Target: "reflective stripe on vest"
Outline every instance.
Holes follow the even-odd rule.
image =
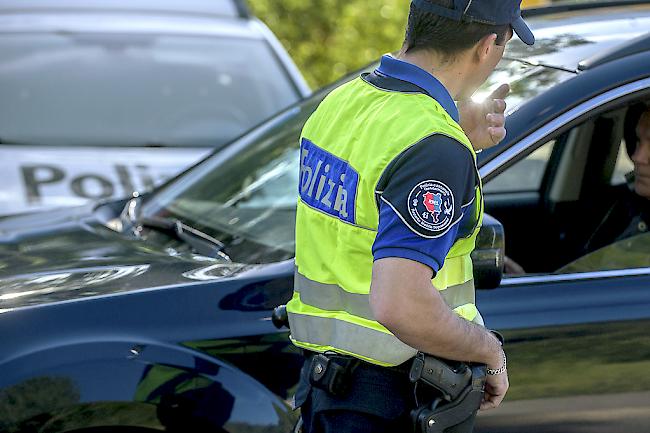
[[[300,307],[289,312],[289,320],[291,324],[291,339],[294,344],[305,349],[319,352],[334,351],[354,356],[372,363],[384,366],[394,366],[405,362],[416,354],[417,350],[405,344],[374,320],[369,303],[369,295],[350,293],[336,285],[313,282],[296,272],[296,286],[292,302]],[[464,303],[468,296],[473,297],[474,290],[473,281],[469,281],[464,284],[440,291],[446,302],[453,308],[454,312],[465,319],[482,325],[483,321],[474,303]]]
[[[327,311],[312,307],[300,301],[299,293],[294,293],[293,301],[297,301],[301,307],[289,313],[289,320],[291,324],[291,339],[295,345],[310,350],[318,352],[333,351],[354,356],[372,363],[384,366],[396,366],[415,356],[417,350],[403,343],[387,330],[377,323],[366,319],[356,318],[350,322],[348,313]]]
[[[335,284],[326,284],[313,281],[302,275],[296,269],[294,284],[295,291],[299,293],[301,302],[310,306],[327,311],[344,311],[355,316],[375,321],[369,302],[369,294],[353,293],[349,292]],[[446,304],[462,317],[469,321],[473,321],[478,317],[478,311],[475,306],[474,284],[472,279],[461,284],[438,290]]]

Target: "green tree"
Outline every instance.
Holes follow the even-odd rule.
[[[312,87],[317,88],[332,82],[346,74],[358,69],[379,58],[382,54],[398,50],[403,40],[409,5],[408,0],[318,0],[313,2],[302,0],[248,0],[253,13],[269,26],[286,48]]]

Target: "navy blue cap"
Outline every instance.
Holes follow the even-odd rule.
[[[432,2],[428,0],[412,0],[412,2],[417,8],[430,13],[450,19],[469,23],[474,22],[492,25],[503,25],[510,24],[513,30],[522,41],[528,45],[533,45],[535,41],[535,37],[521,15],[521,0],[453,0],[453,8],[448,8]]]

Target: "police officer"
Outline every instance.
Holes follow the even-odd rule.
[[[300,174],[296,226],[296,257],[295,292],[287,307],[293,343],[304,350],[307,358],[296,397],[296,405],[301,407],[305,432],[393,432],[412,431],[408,413],[416,406],[418,396],[408,378],[408,366],[418,351],[446,359],[487,364],[489,374],[482,409],[499,406],[508,388],[505,355],[497,338],[487,331],[475,305],[471,254],[482,219],[483,203],[475,151],[498,143],[505,135],[504,118],[506,86],[500,88],[483,104],[463,103],[457,107],[453,100],[467,100],[493,71],[514,31],[527,45],[535,39],[521,17],[519,0],[412,0],[404,44],[397,57],[383,56],[379,68],[332,91],[305,124],[300,141]],[[320,382],[326,371],[343,372],[335,381]]]

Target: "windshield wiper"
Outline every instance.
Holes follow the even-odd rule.
[[[218,257],[228,261],[232,261],[228,255],[224,252],[225,244],[205,233],[188,225],[177,219],[171,219],[148,217],[143,217],[137,220],[137,226],[141,227],[154,229],[165,233],[191,246],[197,253],[210,257]]]

